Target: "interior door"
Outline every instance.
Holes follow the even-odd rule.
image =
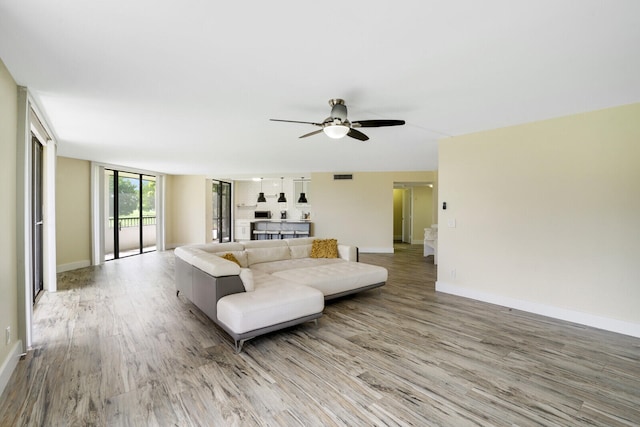
[[[31,214],[32,232],[32,273],[33,303],[35,303],[37,296],[43,289],[44,276],[43,265],[43,166],[43,146],[36,137],[32,135],[32,210]]]

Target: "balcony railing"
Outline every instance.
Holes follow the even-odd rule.
[[[130,218],[119,218],[119,229],[135,227],[139,227],[140,223],[140,217],[132,217]],[[142,216],[142,225],[145,226],[156,225],[156,216]],[[112,229],[114,228],[114,218],[109,218],[109,228]]]

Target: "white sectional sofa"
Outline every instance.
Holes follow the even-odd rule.
[[[358,262],[358,252],[357,247],[337,244],[337,258],[311,257],[315,238],[293,239],[252,241],[240,243],[218,243],[183,246],[175,249],[176,291],[190,300],[231,336],[234,340],[236,352],[240,352],[245,341],[259,335],[316,319],[322,315],[324,301],[384,285],[389,272],[384,268]],[[231,260],[222,257],[236,258]]]

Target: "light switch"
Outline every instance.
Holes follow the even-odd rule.
[[[452,219],[448,219],[448,227],[451,228],[455,228],[456,226],[456,219],[454,218]]]

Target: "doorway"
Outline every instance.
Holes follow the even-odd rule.
[[[43,157],[44,151],[43,146],[35,135],[32,134],[32,138],[31,197],[31,229],[32,243],[31,247],[32,253],[32,302],[34,305],[40,293],[44,288],[44,255],[43,210]]]
[[[433,184],[429,182],[394,182],[394,241],[412,244],[422,244],[424,241],[424,230],[431,227],[434,222],[434,212],[437,212],[437,194],[434,198]]]
[[[19,85],[17,101],[18,120],[16,132],[17,136],[16,153],[16,200],[7,202],[11,205],[15,201],[16,221],[16,239],[17,268],[15,280],[16,284],[17,317],[15,350],[25,354],[32,344],[32,315],[35,304],[45,292],[55,292],[57,288],[56,281],[55,193],[56,171],[56,145],[44,121],[40,120],[37,108],[32,102],[27,89]]]
[[[217,180],[212,180],[212,210],[213,214],[212,223],[212,241],[217,242],[231,242],[231,183]]]
[[[104,221],[105,249],[104,247],[105,260],[112,260],[156,250],[156,176],[104,168],[106,189],[105,193],[107,209]]]

